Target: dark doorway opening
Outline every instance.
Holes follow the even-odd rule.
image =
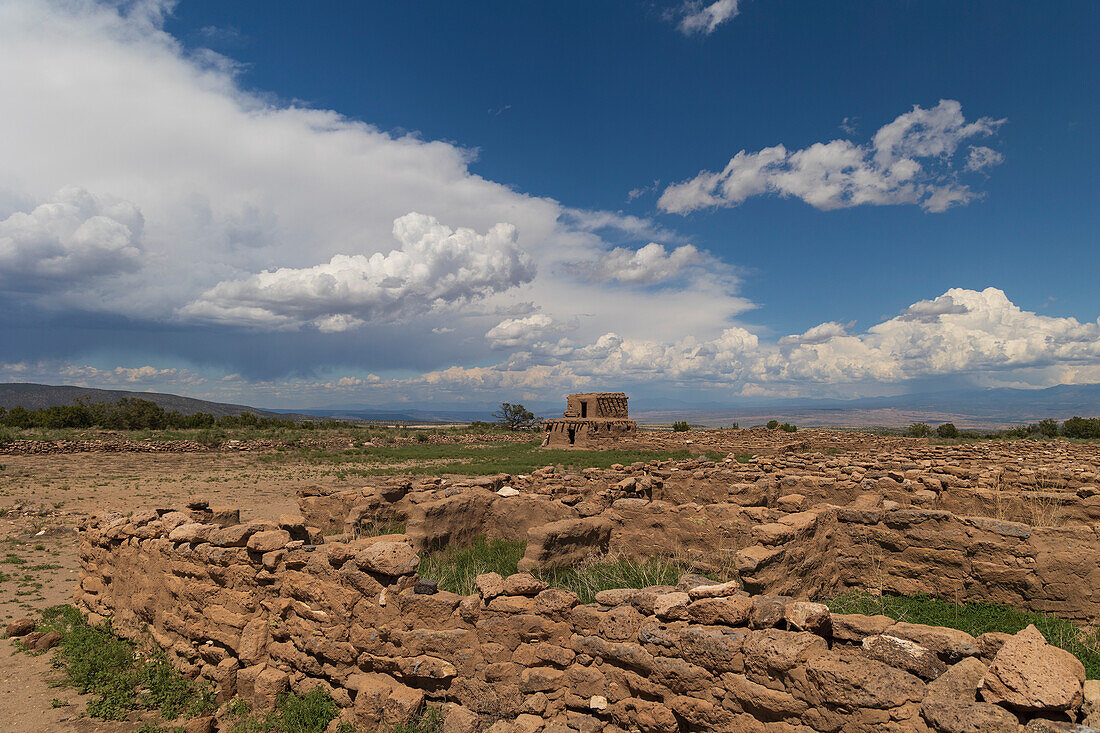
[[[587,401],[580,401],[581,413],[581,418],[587,418],[588,406]]]
[[[569,445],[574,445],[576,437],[576,429],[571,426],[568,430]]]

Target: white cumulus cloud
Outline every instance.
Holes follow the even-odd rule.
[[[385,321],[420,314],[435,308],[458,305],[509,289],[532,280],[536,272],[529,256],[517,247],[515,226],[497,223],[484,236],[468,228],[451,229],[431,217],[413,212],[394,220],[393,235],[401,244],[401,249],[370,255],[336,255],[327,263],[305,268],[283,268],[259,273],[245,279],[221,282],[180,311],[184,317],[264,328],[294,328],[309,324],[324,332],[338,332],[358,327],[369,321]]]
[[[966,204],[978,195],[957,180],[953,159],[961,142],[975,137],[992,135],[1004,121],[986,117],[967,123],[956,100],[942,100],[933,108],[916,107],[878,130],[868,145],[840,139],[791,151],[781,144],[755,152],[739,151],[720,172],[704,171],[692,178],[666,187],[658,202],[660,210],[683,214],[702,208],[739,205],[749,197],[768,194],[798,198],[823,211],[867,204],[878,205],[916,204],[930,212],[941,212],[953,206]],[[1001,155],[989,148],[972,148],[966,168],[972,171],[1000,162]]]
[[[652,284],[676,278],[688,268],[699,265],[710,259],[691,244],[683,245],[667,251],[663,245],[652,242],[636,250],[624,247],[616,247],[592,261],[572,264],[571,270],[594,282],[608,282],[615,281],[631,284]]]

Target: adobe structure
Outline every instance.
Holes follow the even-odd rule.
[[[590,393],[572,394],[567,397],[567,405],[563,418],[545,421],[543,447],[582,447],[593,448],[611,440],[634,435],[637,430],[636,422],[628,418],[627,396],[623,393]]]

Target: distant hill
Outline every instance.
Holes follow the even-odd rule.
[[[703,409],[693,406],[678,409],[664,404],[656,408],[644,405],[630,413],[632,417],[646,423],[670,423],[676,420],[686,420],[695,424],[719,426],[737,422],[744,426],[764,423],[773,418],[807,426],[904,426],[914,422],[940,423],[951,421],[960,427],[981,428],[1001,428],[1052,418],[1061,421],[1073,416],[1100,417],[1100,384],[1060,385],[1044,389],[1014,389],[962,390],[843,400],[830,399],[812,400],[776,400],[770,403],[747,406],[717,406]]]
[[[7,408],[21,406],[27,409],[35,409],[74,404],[79,398],[89,402],[116,402],[124,398],[134,398],[152,401],[167,411],[175,410],[185,415],[203,412],[217,417],[238,415],[248,411],[265,417],[297,417],[241,405],[213,402],[169,394],[98,389],[70,386],[57,386],[27,383],[0,383],[0,406]]]

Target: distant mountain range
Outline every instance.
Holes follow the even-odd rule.
[[[203,412],[219,417],[251,412],[261,416],[279,416],[274,412],[242,405],[206,401],[172,394],[99,389],[71,386],[58,386],[29,383],[0,383],[0,406],[7,408],[21,406],[27,409],[35,409],[73,404],[80,399],[90,402],[116,402],[124,398],[136,398],[151,401],[168,411],[176,410],[185,415]]]
[[[953,422],[961,427],[1004,427],[1051,418],[1062,420],[1076,415],[1092,417],[1100,415],[1100,384],[1065,385],[1033,390],[1002,388],[983,390],[959,390],[845,400],[830,399],[808,400],[778,400],[764,405],[696,408],[648,408],[644,404],[631,411],[633,417],[641,422],[664,423],[683,419],[696,424],[717,426],[738,422],[744,426],[766,422],[772,418],[804,425],[835,426],[880,425],[899,426],[917,422]]]
[[[1000,427],[1032,422],[1049,417],[1061,420],[1074,416],[1100,417],[1100,384],[1083,385],[1064,385],[1034,390],[1011,389],[959,390],[846,400],[828,399],[787,399],[746,405],[684,404],[668,398],[631,399],[631,416],[643,423],[666,424],[682,419],[698,425],[721,426],[736,422],[744,426],[764,423],[773,418],[806,426],[901,426],[916,422],[953,422],[962,427]],[[265,409],[202,400],[169,394],[16,383],[0,385],[0,407],[21,405],[29,409],[74,403],[78,399],[112,402],[128,397],[150,400],[168,410],[177,410],[184,414],[205,412],[219,416],[253,412],[259,415],[294,417],[308,416],[401,423],[460,423],[490,419],[498,403],[435,403],[413,406],[403,403],[286,409]],[[524,404],[538,416],[559,417],[565,402],[538,401]]]

